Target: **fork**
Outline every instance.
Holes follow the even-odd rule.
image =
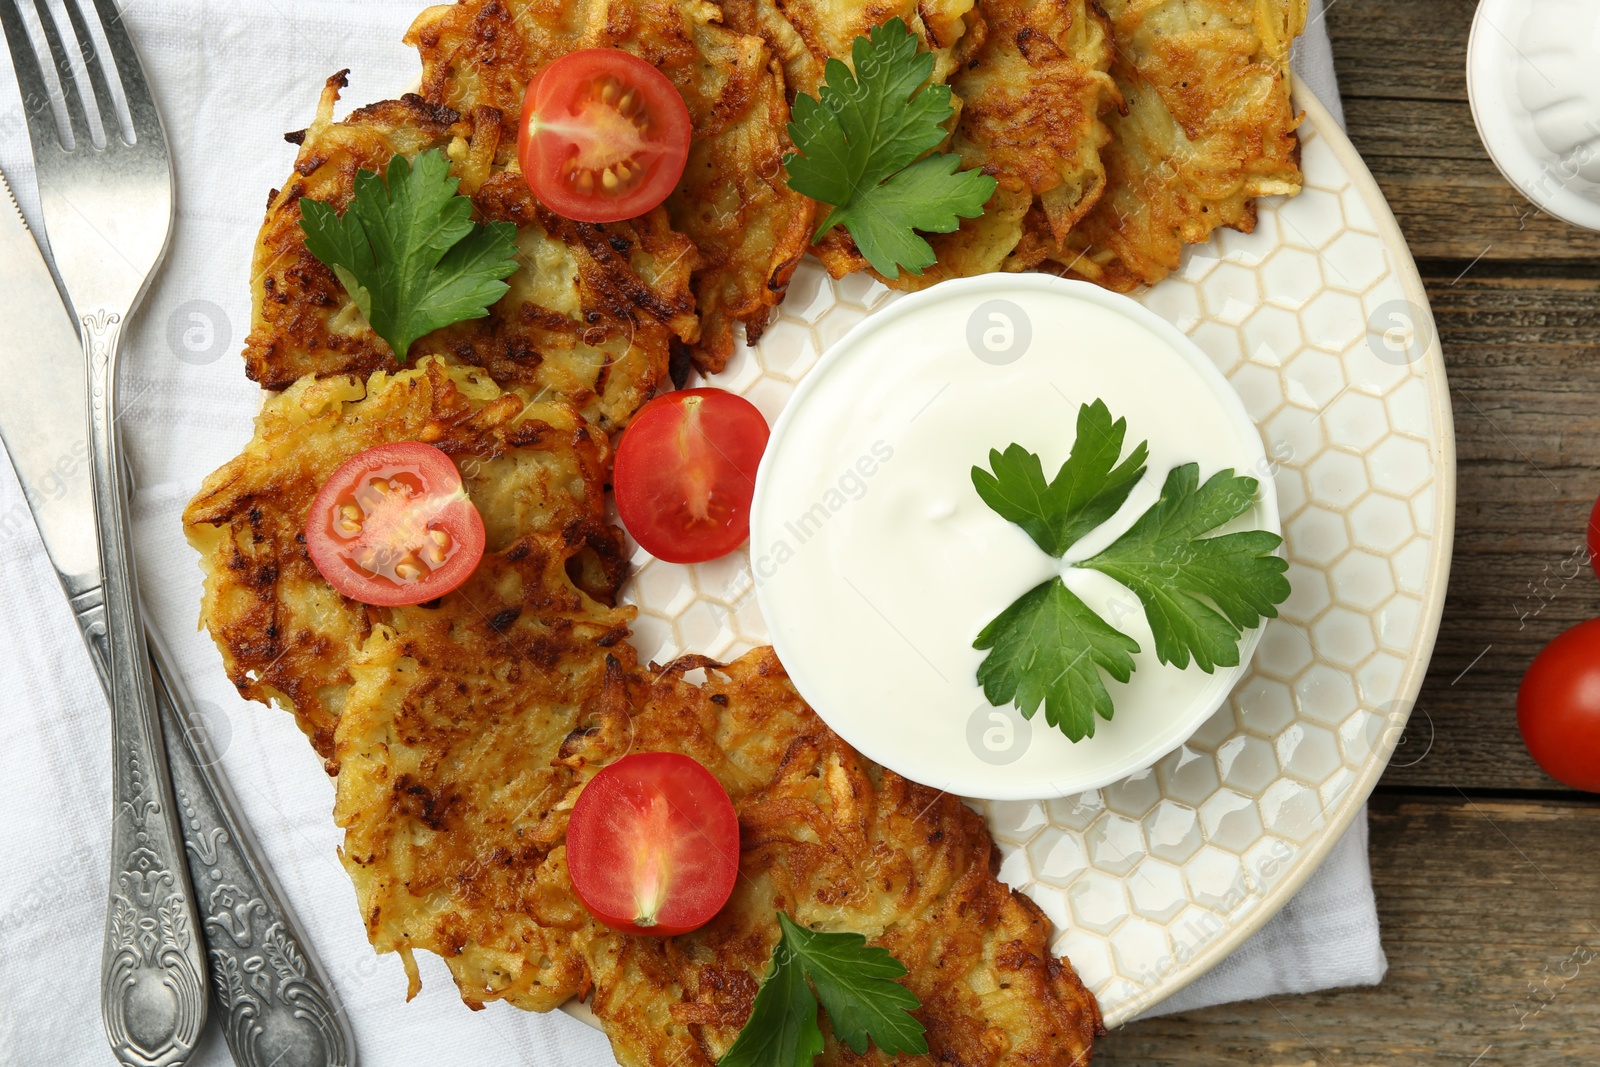
[[[63,146],[49,103],[51,96],[16,1],[2,0],[0,14],[24,98],[51,252],[77,318],[87,363],[90,461],[102,580],[101,595],[83,594],[73,605],[85,633],[107,667],[113,726],[112,874],[102,961],[102,1017],[112,1049],[121,1063],[166,1067],[186,1063],[203,1029],[207,1012],[205,963],[163,745],[132,563],[125,487],[114,422],[116,371],[124,322],[140,300],[166,249],[174,210],[169,152],[152,97],[119,18],[106,18],[105,0],[96,0],[132,121],[133,141],[125,143],[104,69],[89,48],[82,49],[102,117],[103,146],[98,149],[52,12],[41,2],[37,9],[61,89],[73,145]],[[91,41],[80,11],[68,2],[79,42]]]
[[[113,864],[102,965],[102,1016],[117,1060],[130,1067],[177,1067],[189,1060],[207,1015],[204,946],[209,938],[217,999],[227,1016],[224,1031],[230,1050],[241,1067],[350,1064],[349,1032],[330,987],[302,942],[269,872],[252,850],[247,829],[229,808],[230,795],[191,716],[176,713],[184,702],[158,641],[146,645],[128,535],[126,476],[115,431],[115,376],[124,327],[165,255],[173,216],[171,163],[165,133],[137,55],[112,0],[91,0],[109,55],[104,63],[78,2],[63,2],[94,99],[82,98],[49,0],[33,0],[49,53],[36,52],[17,0],[0,0],[0,18],[22,92],[51,252],[82,340],[87,367],[90,458],[102,585],[74,597],[73,606],[107,691],[113,717]],[[41,64],[56,68],[72,146],[66,147],[58,130]],[[194,879],[215,882],[200,926],[184,851],[193,855]],[[162,739],[162,713],[184,735],[169,769]],[[109,79],[116,78],[131,121],[125,136]],[[186,843],[173,794],[173,777],[191,832]],[[100,145],[88,120],[91,106],[100,120]]]

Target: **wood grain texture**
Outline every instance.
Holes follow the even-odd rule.
[[[1516,1064],[1531,1067],[1591,1067],[1600,1061],[1600,907],[1592,859],[1600,850],[1600,802],[1443,801],[1390,795],[1375,798],[1371,811],[1373,874],[1391,971],[1378,988],[1276,998],[1131,1024],[1111,1034],[1096,1048],[1095,1065],[1152,1067],[1460,1067]]]
[[[1571,624],[1600,615],[1600,589],[1582,541],[1589,514],[1600,488],[1600,339],[1600,279],[1522,279],[1490,276],[1480,265],[1458,280],[1440,275],[1426,280],[1448,367],[1458,446],[1457,533],[1452,577],[1436,652],[1404,750],[1382,780],[1388,785],[1498,789],[1561,789],[1529,759],[1518,738],[1513,708],[1520,677],[1541,647]]]

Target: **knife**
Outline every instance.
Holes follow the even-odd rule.
[[[337,997],[265,863],[222,775],[205,726],[181,688],[158,634],[148,633],[156,694],[195,898],[212,975],[212,995],[229,1049],[239,1067],[346,1067],[354,1062],[353,1039]],[[3,171],[0,182],[12,210],[0,206],[0,306],[8,326],[0,336],[0,379],[30,383],[27,389],[0,389],[0,433],[49,556],[79,624],[103,688],[109,679],[102,638],[91,633],[101,582],[86,430],[86,372],[79,340],[45,260],[19,210]]]

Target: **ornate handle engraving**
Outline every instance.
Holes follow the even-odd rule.
[[[97,658],[104,660],[113,722],[113,784],[112,871],[102,966],[102,1015],[113,1053],[127,1067],[177,1067],[188,1060],[206,1020],[205,969],[175,811],[133,575],[126,510],[112,416],[112,392],[122,316],[102,309],[82,317],[82,336],[87,359],[92,471],[103,584],[103,603],[77,605],[81,625]]]
[[[350,1067],[353,1044],[335,994],[300,935],[293,918],[251,843],[248,831],[228,804],[205,727],[169,683],[160,648],[154,641],[156,693],[169,739],[168,748],[190,869],[207,941],[215,1007],[221,1010],[225,1038],[238,1067]]]
[[[224,1037],[238,1067],[349,1067],[354,1063],[353,1040],[334,989],[307,948],[295,921],[230,801],[204,726],[166,679],[176,676],[167,668],[158,643],[152,639],[153,678],[180,816],[190,878],[195,889],[211,971],[215,1007],[221,1008]],[[73,603],[102,683],[110,686],[99,590],[78,597]]]

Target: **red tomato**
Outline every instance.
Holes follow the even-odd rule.
[[[618,513],[629,532],[652,556],[675,563],[702,562],[722,556],[739,547],[749,536],[749,515],[756,475],[770,432],[763,415],[745,399],[719,389],[694,389],[668,393],[647,403],[626,430],[617,449],[613,478]]]
[[[599,223],[639,217],[663,202],[682,177],[690,144],[691,122],[685,102],[671,82],[645,60],[615,49],[599,48],[573,52],[545,66],[531,81],[525,94],[519,143],[521,169],[535,196],[554,212],[577,221]]]
[[[1588,551],[1590,556],[1590,562],[1594,567],[1598,576],[1600,576],[1600,499],[1597,499],[1596,505],[1590,517],[1587,534]]]
[[[314,565],[341,595],[376,606],[411,605],[431,600],[459,587],[475,569],[486,547],[482,518],[466,494],[460,474],[451,459],[437,448],[416,441],[381,445],[361,453],[341,465],[321,488],[307,516],[306,545]]]
[[[656,752],[628,755],[601,770],[580,793],[572,812],[566,837],[567,863],[573,887],[586,908],[600,921],[626,933],[668,936],[689,932],[707,923],[727,901],[737,880],[740,848],[737,815],[726,791],[704,766],[686,755]]]
[[[1600,793],[1600,618],[1582,623],[1564,632],[1541,651],[1524,676],[1517,698],[1518,725],[1530,754],[1545,771],[1563,783],[1578,789]]]

